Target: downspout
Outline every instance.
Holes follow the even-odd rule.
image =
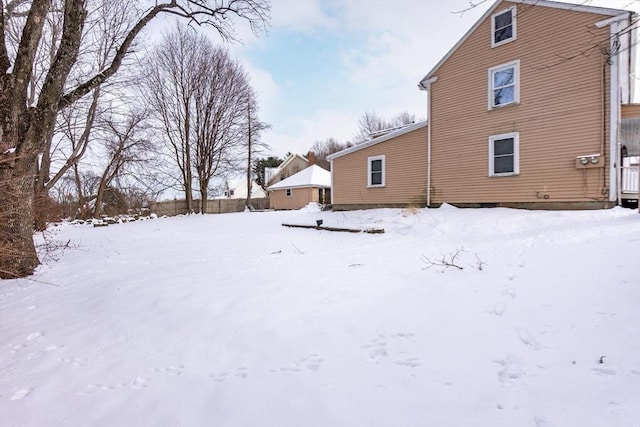
[[[431,84],[437,81],[437,77],[433,77],[425,81],[420,82],[419,86],[420,90],[426,91],[428,96],[427,101],[427,207],[431,207],[431,172],[432,158],[431,154],[432,138],[432,133],[431,100],[432,96],[431,89]]]
[[[621,179],[620,156],[621,144],[618,135],[621,113],[621,108],[620,61],[619,52],[620,44],[618,31],[625,26],[630,24],[631,12],[628,12],[596,23],[596,27],[601,28],[608,25],[610,29],[609,59],[610,69],[609,120],[609,183],[610,181],[609,201],[614,202],[619,206],[621,203]]]

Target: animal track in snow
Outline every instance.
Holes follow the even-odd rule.
[[[33,388],[28,388],[24,389],[20,389],[15,392],[14,393],[10,399],[11,400],[20,400],[22,399],[32,392]]]
[[[540,346],[538,342],[531,336],[529,332],[525,329],[518,328],[517,330],[518,336],[521,342],[530,348],[534,350],[540,350]]]
[[[496,303],[493,309],[490,313],[498,316],[502,316],[504,313],[506,309],[506,307],[505,303],[501,302],[497,302],[499,303]]]
[[[232,377],[239,379],[245,379],[249,377],[247,369],[248,368],[242,367],[235,369],[231,372],[227,372],[213,373],[208,375],[208,377],[217,382],[223,382]]]
[[[151,370],[155,372],[166,373],[169,375],[178,376],[176,375],[181,375],[184,369],[184,365],[179,365],[177,366],[170,366],[162,368],[152,368]]]
[[[26,339],[28,340],[26,341],[32,341],[41,337],[44,336],[44,332],[36,332],[29,334]]]
[[[290,364],[289,366],[281,367],[278,371],[287,372],[304,372],[302,371],[316,372],[320,369],[323,359],[317,354],[312,354]]]
[[[134,389],[143,389],[147,387],[150,381],[150,379],[145,377],[137,377],[131,381],[131,388]]]
[[[73,366],[80,367],[84,367],[88,359],[84,358],[59,358],[58,361],[59,362],[67,364],[72,364]]]
[[[361,346],[362,349],[367,350],[370,358],[377,363],[379,363],[390,357],[390,353],[391,351],[388,346],[386,335],[378,335],[378,337],[372,340],[367,344]],[[414,368],[421,365],[419,359],[414,357],[408,357],[392,361],[396,365]],[[401,340],[409,340],[416,336],[412,333],[397,333],[389,336],[392,343]],[[405,352],[399,352],[400,354],[405,355]]]
[[[498,373],[498,379],[502,382],[511,380],[515,380],[519,378],[524,375],[524,371],[522,370],[520,360],[514,356],[508,355],[502,360],[496,360],[493,362],[502,366],[502,368]]]
[[[592,368],[591,370],[595,373],[599,375],[610,376],[616,375],[616,371],[614,370],[603,368]]]

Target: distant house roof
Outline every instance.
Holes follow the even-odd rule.
[[[327,156],[327,160],[332,160],[377,144],[413,131],[424,127],[428,125],[428,121],[423,121],[400,128],[368,141],[348,148]]]
[[[273,168],[265,168],[265,182],[267,183],[271,181],[274,177],[279,175],[296,157],[299,158],[308,164],[308,159],[301,155],[296,153],[292,153],[277,167]]]
[[[231,181],[227,181],[227,188],[225,191],[224,198],[241,199],[245,199],[247,195],[247,181],[246,177],[242,177]],[[266,192],[252,179],[251,192],[251,198],[266,198],[267,196]]]
[[[562,3],[554,1],[542,0],[497,0],[447,53],[420,82],[418,86],[422,89],[426,89],[426,84],[429,79],[433,78],[435,73],[446,60],[467,40],[469,36],[475,32],[485,19],[495,12],[496,8],[504,1],[513,3],[529,5],[533,7],[546,7],[581,12],[591,13],[609,16],[617,16],[623,14],[632,14],[632,11],[617,9],[597,7],[581,4]]]
[[[289,188],[312,187],[330,188],[331,184],[331,173],[317,165],[313,165],[267,188],[270,190],[284,189]]]

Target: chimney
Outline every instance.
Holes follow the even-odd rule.
[[[311,166],[315,164],[315,154],[313,151],[309,151],[307,155],[309,166]]]

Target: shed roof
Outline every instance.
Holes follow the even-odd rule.
[[[317,165],[313,165],[267,188],[273,190],[289,188],[310,187],[331,188],[331,173]]]

